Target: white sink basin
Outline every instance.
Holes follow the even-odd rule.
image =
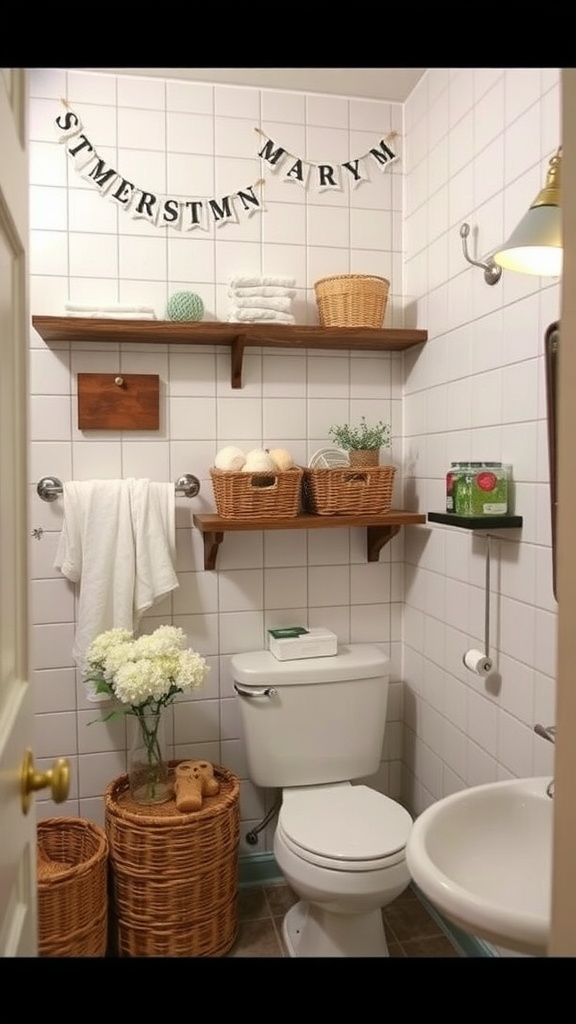
[[[550,777],[537,777],[476,786],[441,799],[424,811],[414,822],[407,848],[407,865],[414,882],[440,913],[466,932],[508,949],[534,955],[545,955],[550,926],[553,818],[553,800],[545,793]]]

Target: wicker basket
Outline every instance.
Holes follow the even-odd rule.
[[[358,327],[381,328],[383,324],[390,283],[386,278],[368,275],[340,275],[319,279],[314,286],[319,313],[320,325],[326,327]]]
[[[391,466],[364,468],[321,468],[304,470],[303,494],[305,506],[309,512],[320,515],[351,515],[384,514],[390,512],[396,467]]]
[[[213,467],[210,471],[217,511],[221,517],[233,519],[254,518],[258,519],[295,517],[300,510],[301,487],[303,472],[301,468],[295,467],[285,471],[259,472],[240,472],[221,470]]]
[[[173,800],[153,807],[134,803],[129,792],[127,776],[121,776],[110,784],[105,792],[106,826],[110,851],[111,879],[111,911],[116,953],[120,956],[222,956],[230,949],[237,935],[239,816],[239,780],[228,769],[214,765],[214,775],[221,785],[219,795],[204,798],[201,810],[189,813],[179,813]],[[178,762],[169,762],[172,770]]]
[[[90,821],[79,818],[62,817],[40,821],[37,826],[38,929],[39,939],[39,955],[47,957],[104,957],[107,951],[108,905],[107,888],[108,860],[108,844],[104,829]]]

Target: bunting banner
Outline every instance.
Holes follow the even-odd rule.
[[[67,110],[54,119],[58,141],[64,145],[77,173],[88,183],[135,219],[142,219],[158,228],[171,227],[188,232],[197,229],[207,231],[215,224],[219,228],[228,223],[238,223],[241,215],[250,217],[265,208],[255,190],[265,183],[263,177],[251,185],[219,198],[203,198],[160,193],[154,190],[145,190],[132,182],[101,158],[85,132],[80,117],[62,100]],[[362,155],[339,164],[334,162],[312,163],[292,154],[268,136],[259,128],[254,128],[265,140],[258,152],[263,165],[280,174],[286,183],[295,183],[305,189],[311,186],[318,192],[342,191],[346,180],[353,189],[370,180],[369,167],[374,166],[384,172],[398,157],[388,144],[398,135],[394,130]]]
[[[59,141],[64,144],[78,174],[98,191],[101,196],[105,196],[135,219],[142,219],[159,228],[171,226],[187,232],[198,229],[207,231],[214,223],[218,228],[227,223],[238,223],[240,213],[249,217],[263,209],[262,202],[254,190],[264,183],[263,179],[234,193],[218,198],[204,198],[164,195],[152,190],[145,190],[125,178],[121,172],[110,166],[100,157],[84,131],[81,119],[63,102],[67,111],[55,118],[55,126]]]
[[[354,189],[369,180],[369,166],[375,166],[382,172],[388,168],[398,157],[388,144],[399,134],[393,130],[375,146],[362,155],[339,164],[332,162],[312,163],[292,154],[265,134],[259,127],[254,130],[266,139],[258,154],[273,172],[280,174],[285,182],[298,184],[305,189],[312,185],[317,192],[336,191],[343,191],[346,179]]]

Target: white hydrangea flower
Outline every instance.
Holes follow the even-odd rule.
[[[130,631],[123,629],[111,629],[97,637],[89,647],[87,657],[89,679],[100,687],[101,692],[106,692],[136,710],[146,705],[156,712],[173,701],[177,694],[199,687],[208,674],[209,668],[204,658],[187,646],[187,636],[181,628],[170,626],[160,626],[152,633],[135,638]]]

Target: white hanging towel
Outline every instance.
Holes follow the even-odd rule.
[[[54,564],[66,578],[79,585],[77,620],[72,656],[83,673],[86,669],[86,651],[93,639],[103,631],[114,628],[137,629],[142,612],[179,584],[173,565],[175,554],[175,497],[173,484],[152,484],[147,480],[98,480],[64,483],[64,521]],[[86,694],[91,701],[108,700],[107,695],[97,694],[89,684]]]
[[[136,561],[135,568],[134,605],[135,628],[142,614],[164,596],[179,586],[174,566],[176,556],[175,543],[175,490],[173,484],[151,482],[147,480],[130,480],[132,500],[132,512],[135,540]]]

